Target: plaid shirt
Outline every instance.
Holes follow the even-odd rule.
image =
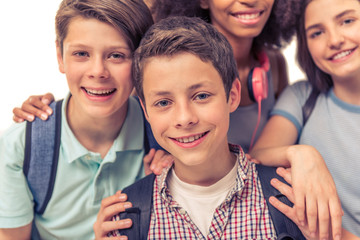
[[[173,200],[166,185],[166,179],[168,170],[156,178],[154,183],[153,200],[153,207],[149,230],[148,239],[154,239],[158,240],[163,239],[206,239],[210,240],[215,239],[277,239],[276,232],[270,216],[268,208],[262,192],[261,184],[256,171],[255,165],[247,160],[243,151],[240,146],[230,145],[230,150],[237,154],[239,166],[237,170],[236,185],[229,193],[226,198],[215,211],[211,224],[208,236],[204,236],[190,218],[186,211]]]

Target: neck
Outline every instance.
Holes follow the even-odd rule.
[[[202,186],[209,186],[217,182],[228,174],[234,166],[236,162],[236,155],[230,152],[228,145],[227,145],[222,154],[213,154],[213,156],[208,156],[206,160],[199,164],[195,165],[186,165],[181,161],[175,158],[174,165],[174,170],[179,179],[189,184],[197,185]],[[218,148],[213,152],[219,152]]]
[[[252,54],[253,42],[253,38],[241,38],[225,33],[223,33],[226,37],[232,47],[234,55],[237,65],[239,75],[242,88],[241,89],[241,99],[240,106],[245,106],[255,103],[250,99],[248,91],[247,81],[250,70],[256,66],[260,66],[253,53]]]
[[[360,106],[360,79],[358,78],[353,78],[341,79],[333,78],[334,88],[334,93],[338,98],[347,103]]]
[[[100,153],[103,159],[105,157],[108,151],[119,134],[122,126],[125,120],[127,111],[127,104],[125,103],[126,108],[108,117],[100,118],[102,117],[96,118],[88,114],[77,107],[75,105],[74,101],[70,98],[67,109],[67,119],[69,126],[77,139],[84,147],[90,151]]]

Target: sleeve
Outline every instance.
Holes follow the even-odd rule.
[[[33,199],[23,172],[25,134],[26,122],[19,124],[15,124],[3,134],[0,139],[0,228],[17,228],[29,224],[32,220],[34,216],[33,209]]]
[[[280,96],[269,116],[279,115],[284,117],[293,123],[297,130],[299,136],[303,126],[303,117],[302,108],[307,99],[311,92],[311,85],[306,81],[300,81],[294,83],[291,85],[287,86]]]

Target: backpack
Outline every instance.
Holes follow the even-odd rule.
[[[148,232],[150,224],[151,213],[151,209],[153,205],[152,199],[153,193],[153,186],[155,178],[153,173],[138,181],[134,184],[122,190],[122,193],[126,193],[129,201],[131,201],[134,207],[126,209],[125,212],[120,213],[120,219],[130,218],[133,223],[131,228],[119,230],[121,235],[126,235],[130,239],[147,239]],[[279,240],[288,240],[295,239],[304,240],[305,238],[295,223],[294,223],[269,203],[269,197],[274,196],[287,205],[292,206],[292,203],[281,193],[270,185],[270,180],[273,178],[277,178],[282,182],[286,183],[284,179],[277,175],[275,167],[269,167],[257,164],[256,166],[260,180],[264,196],[266,200],[269,209],[270,215],[273,221],[277,235]]]
[[[52,194],[56,176],[61,138],[61,120],[63,99],[52,103],[50,105],[54,113],[45,121],[37,118],[32,122],[27,122],[25,140],[25,149],[23,171],[34,199],[34,210],[36,214],[42,215],[44,212]],[[150,126],[143,115],[144,119],[144,144],[145,152],[149,152],[150,148],[160,149],[160,148],[153,136]],[[140,100],[136,97],[137,101]]]

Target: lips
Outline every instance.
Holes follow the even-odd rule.
[[[99,90],[95,89],[91,89],[82,87],[82,89],[84,89],[86,93],[92,96],[108,96],[112,94],[116,91],[116,88],[110,89],[103,89]]]

